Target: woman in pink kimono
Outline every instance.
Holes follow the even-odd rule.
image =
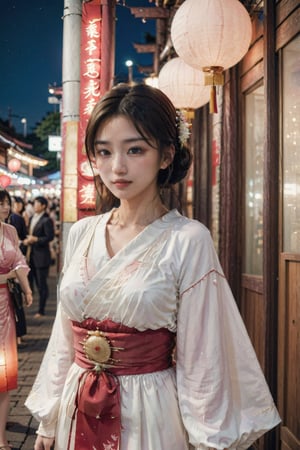
[[[182,216],[176,209],[168,210],[162,201],[161,189],[173,185],[185,177],[190,166],[191,156],[184,143],[188,135],[186,126],[167,97],[159,90],[143,85],[130,86],[121,85],[114,88],[102,98],[93,111],[86,131],[86,149],[95,171],[96,184],[100,189],[103,214],[83,219],[73,225],[68,237],[57,314],[49,344],[38,375],[26,404],[36,419],[40,422],[34,450],[49,450],[55,440],[55,450],[171,450],[246,449],[259,437],[281,421],[219,262],[208,230],[199,222]]]
[[[5,450],[11,448],[8,444],[5,431],[9,406],[9,391],[17,388],[17,375],[18,365],[16,336],[15,319],[13,307],[7,284],[7,279],[12,278],[17,278],[24,293],[25,299],[28,306],[32,304],[32,294],[27,277],[27,274],[29,270],[24,257],[19,248],[19,241],[16,229],[12,226],[3,222],[9,217],[11,206],[11,199],[8,192],[4,189],[0,189],[0,450]]]

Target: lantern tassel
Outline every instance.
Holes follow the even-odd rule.
[[[210,95],[210,113],[217,113],[218,111],[217,104],[216,87],[217,86],[213,85],[211,86]]]

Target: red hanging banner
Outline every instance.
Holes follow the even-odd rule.
[[[86,154],[84,142],[86,127],[90,116],[93,109],[100,97],[101,49],[101,26],[102,16],[100,0],[94,0],[96,1],[84,2],[82,6],[81,54],[80,83],[80,116],[78,140],[78,189],[77,198],[78,218],[88,215],[88,211],[95,211],[96,194],[94,184],[94,177]]]

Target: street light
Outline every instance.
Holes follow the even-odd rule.
[[[23,136],[26,137],[27,135],[27,119],[25,118],[23,118],[22,117],[21,122],[23,125]]]
[[[128,68],[128,84],[131,85],[133,81],[133,61],[131,60],[126,60],[125,64]]]
[[[48,97],[48,103],[54,105],[54,112],[58,111],[56,105],[59,105],[59,110],[61,113],[62,103],[62,95],[63,93],[62,86],[56,86],[56,84],[53,85],[49,84],[48,87],[48,91],[50,95],[52,96]]]

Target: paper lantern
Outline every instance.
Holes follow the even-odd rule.
[[[11,172],[16,172],[20,169],[21,165],[21,161],[20,160],[16,158],[12,158],[8,163],[8,167]]]
[[[158,86],[170,99],[176,108],[181,109],[193,109],[201,107],[209,101],[210,95],[209,87],[204,85],[204,77],[203,72],[194,68],[187,64],[180,58],[176,57],[167,62],[162,68],[159,73],[158,80]]]
[[[12,180],[11,181],[11,177],[5,174],[1,174],[3,175],[0,175],[0,186],[5,189],[8,185],[9,186]]]
[[[158,77],[154,75],[150,75],[149,77],[145,78],[144,83],[145,81],[145,84],[153,87],[158,88]]]
[[[185,0],[175,14],[171,26],[171,37],[173,45],[178,55],[189,65],[205,72],[205,84],[214,86],[223,84],[223,71],[231,67],[240,61],[247,51],[251,42],[252,32],[251,20],[247,11],[240,1],[236,0]],[[215,103],[215,87],[213,99]]]

